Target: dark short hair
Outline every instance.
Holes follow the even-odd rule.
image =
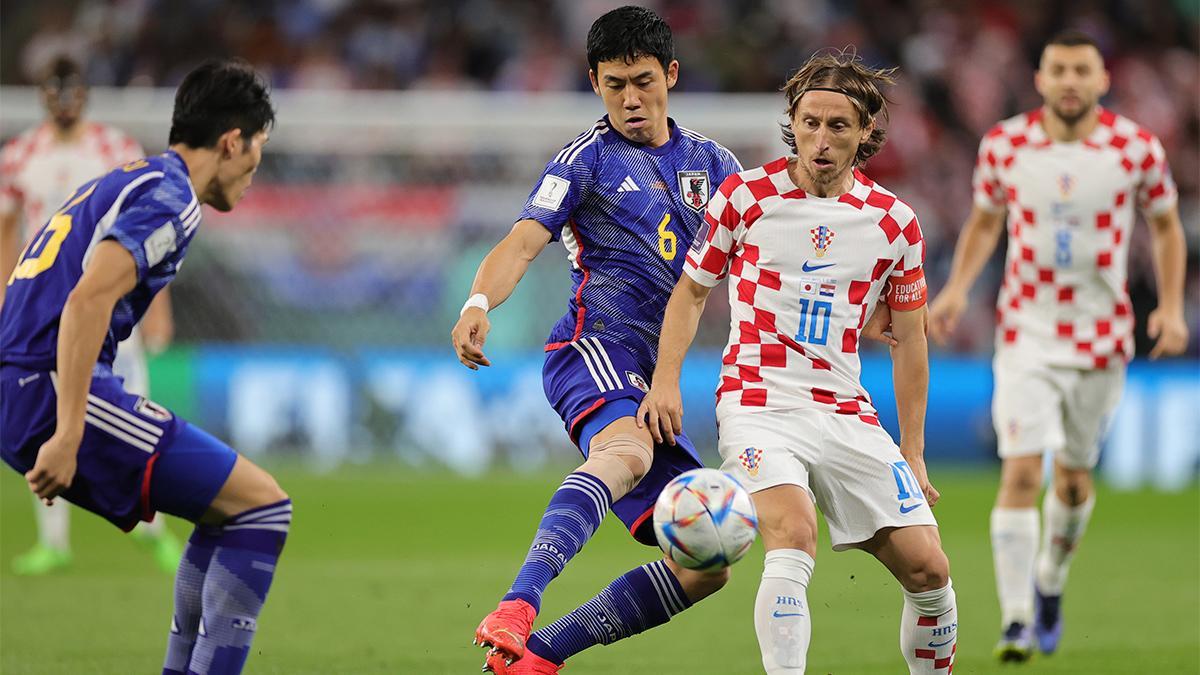
[[[790,78],[783,88],[787,105],[787,120],[781,123],[783,140],[792,151],[796,153],[795,136],[791,126],[791,119],[802,96],[811,90],[827,90],[844,94],[852,103],[858,114],[860,125],[865,127],[879,117],[887,119],[887,99],[880,90],[880,86],[893,84],[897,68],[876,69],[866,66],[852,49],[840,51],[826,51],[815,54]],[[866,141],[860,144],[855,159],[855,164],[861,164],[878,152],[885,141],[886,131],[877,125]]]
[[[1054,45],[1070,47],[1079,46],[1091,46],[1099,51],[1099,46],[1093,38],[1085,32],[1075,29],[1066,29],[1055,34],[1046,42],[1045,47]]]
[[[246,62],[239,60],[209,60],[187,74],[177,90],[168,142],[172,145],[179,143],[195,148],[213,147],[221,135],[232,129],[240,129],[243,137],[248,140],[256,134],[269,128],[274,124],[275,112],[270,100],[269,88],[259,74]]]
[[[52,60],[43,71],[39,85],[44,88],[52,86],[60,88],[65,85],[86,87],[86,81],[81,64],[72,57],[65,55],[59,55]]]
[[[661,17],[649,9],[636,6],[624,6],[605,13],[592,24],[587,37],[587,57],[590,70],[596,72],[600,62],[621,59],[628,63],[642,56],[650,56],[659,61],[665,72],[674,58],[674,47],[671,29]]]

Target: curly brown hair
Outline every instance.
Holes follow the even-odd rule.
[[[860,123],[864,128],[881,116],[886,121],[888,99],[880,92],[880,87],[894,84],[897,68],[874,69],[865,65],[852,48],[838,51],[832,50],[815,53],[789,80],[782,89],[787,102],[787,121],[780,123],[783,140],[795,155],[797,151],[791,121],[801,97],[810,90],[836,91],[847,96],[857,111]],[[861,164],[877,153],[885,141],[886,131],[877,125],[867,140],[858,147],[854,164]]]

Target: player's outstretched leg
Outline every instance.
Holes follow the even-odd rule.
[[[71,561],[69,534],[70,507],[65,500],[58,500],[51,506],[47,506],[34,495],[34,511],[38,540],[31,549],[13,559],[12,566],[13,572],[18,575],[44,575],[69,566]]]
[[[933,525],[882,529],[864,548],[882,562],[901,583],[904,599],[900,628],[900,647],[912,675],[946,674],[952,672],[957,638],[957,618],[956,599],[949,575],[949,562],[942,549],[937,528]]]
[[[544,513],[526,558],[513,583],[496,610],[483,619],[476,631],[475,642],[492,648],[492,655],[504,660],[515,660],[521,658],[545,589],[593,535],[613,503],[633,489],[649,469],[652,462],[652,440],[647,430],[637,428],[633,417],[621,417],[592,437],[587,460],[574,472],[568,475],[552,497]]]
[[[1001,610],[1001,637],[995,648],[995,656],[1003,662],[1021,662],[1029,659],[1033,652],[1032,626],[1034,610],[1034,571],[1039,535],[1039,521],[1036,502],[1042,483],[1043,468],[1041,455],[1004,458],[1002,466],[1001,484],[996,504],[991,514],[990,525],[997,591]]]
[[[816,511],[810,495],[798,485],[784,484],[752,493],[766,554],[762,576],[755,604],[754,621],[764,669],[767,675],[804,673],[812,627],[811,608],[807,600],[807,588],[813,571],[817,534]]]
[[[159,458],[151,479],[150,502],[156,509],[198,522],[177,572],[174,610],[163,675],[224,675],[241,673],[257,628],[257,620],[272,581],[276,565],[290,529],[292,517],[292,502],[269,474],[207,434],[189,425]]]
[[[567,658],[595,645],[609,644],[632,636],[668,622],[670,618],[722,588],[729,579],[729,568],[708,572],[700,572],[680,567],[672,561],[664,559],[633,569],[615,580],[595,597],[555,622],[536,631],[528,639],[526,656],[506,668],[494,658],[488,661],[495,672],[510,675],[541,675],[558,672]]]
[[[1046,492],[1043,505],[1043,529],[1041,549],[1038,556],[1036,574],[1036,602],[1034,626],[1040,652],[1048,654],[1056,652],[1062,633],[1061,603],[1070,565],[1078,543],[1085,531],[1095,504],[1090,471],[1086,469],[1071,469],[1056,463],[1054,489]]]

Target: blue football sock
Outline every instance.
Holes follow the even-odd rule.
[[[174,610],[162,675],[185,675],[190,661],[202,612],[202,591],[204,580],[214,552],[219,528],[211,526],[197,525],[184,551],[177,573],[174,590]]]
[[[527,647],[539,656],[558,664],[575,654],[597,644],[610,644],[667,622],[674,615],[688,608],[692,604],[676,578],[664,561],[660,560],[634,569],[615,580],[594,598],[557,621],[534,632],[527,641]]]
[[[579,552],[599,526],[611,504],[611,494],[607,486],[599,479],[587,473],[576,472],[568,475],[550,500],[525,560],[504,600],[523,599],[539,611],[542,594],[550,582],[561,573],[568,561]]]
[[[204,581],[202,596],[202,617],[188,670],[189,675],[223,675],[240,673],[247,657],[257,626],[257,620],[273,578],[277,561],[286,539],[292,519],[292,504],[289,499],[247,511],[231,519],[221,526],[214,553]]]

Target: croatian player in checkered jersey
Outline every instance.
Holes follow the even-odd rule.
[[[0,152],[0,280],[7,281],[16,265],[20,248],[48,218],[50,210],[61,205],[75,187],[115,166],[140,158],[144,154],[138,142],[114,127],[84,119],[88,91],[80,65],[67,57],[53,59],[39,85],[47,120],[10,140]],[[148,397],[149,381],[145,352],[146,342],[157,349],[165,348],[173,329],[168,294],[165,289],[155,299],[142,321],[119,346],[113,372],[124,378],[127,391]],[[70,565],[70,508],[64,501],[49,507],[34,498],[38,541],[30,550],[12,559],[12,569],[19,575],[44,575]],[[150,551],[161,569],[171,574],[178,565],[181,553],[179,541],[165,526],[164,518],[138,525],[132,535]],[[6,286],[0,286],[0,302],[2,306]]]
[[[549,502],[525,561],[498,607],[477,627],[476,641],[491,649],[485,667],[500,673],[556,673],[566,658],[593,645],[610,643],[663,623],[724,585],[729,572],[699,573],[663,559],[634,569],[617,579],[592,600],[552,624],[530,634],[545,588],[590,538],[610,509],[640,543],[656,546],[650,517],[657,497],[669,480],[702,464],[692,443],[681,435],[676,445],[655,444],[648,431],[635,423],[634,415],[653,372],[662,311],[681,272],[686,251],[700,228],[711,188],[742,167],[727,149],[678,125],[667,116],[667,94],[678,78],[670,27],[653,12],[639,7],[621,7],[600,17],[589,30],[587,50],[591,81],[609,113],[551,160],[509,235],[490,252],[481,265],[452,339],[459,359],[470,368],[490,365],[481,348],[489,327],[487,312],[508,297],[531,261],[554,239],[563,239],[573,270],[568,310],[549,335],[543,372],[545,394],[587,461],[565,479]]]
[[[933,338],[946,341],[967,304],[970,287],[993,252],[1007,217],[1009,240],[1004,281],[998,301],[993,415],[1002,463],[1001,484],[991,516],[991,532],[1003,634],[995,653],[1003,660],[1025,661],[1032,653],[1032,626],[1041,652],[1056,650],[1062,631],[1061,602],[1071,560],[1094,507],[1091,472],[1098,462],[1100,440],[1121,394],[1126,363],[1133,354],[1133,318],[1126,288],[1128,246],[1138,208],[1149,222],[1160,303],[1148,319],[1148,333],[1156,342],[1150,358],[1182,353],[1189,337],[1182,309],[1186,243],[1176,204],[1177,195],[1160,142],[1148,131],[1097,104],[1110,85],[1101,54],[1089,36],[1071,30],[1052,38],[1043,50],[1034,82],[1045,103],[1040,109],[999,122],[982,140],[974,180],[974,206],[957,244],[951,275],[931,310]],[[1053,488],[1044,495],[1040,552],[1037,498],[1042,485],[1044,452],[1054,455]]]
[[[863,549],[878,558],[902,585],[901,650],[911,673],[946,673],[953,666],[957,629],[955,598],[932,507],[940,497],[925,472],[923,431],[928,381],[923,237],[914,212],[855,168],[880,149],[885,133],[876,124],[887,111],[879,86],[892,83],[892,71],[867,69],[853,54],[829,53],[813,56],[784,86],[789,118],[783,138],[795,154],[729,177],[710,201],[706,214],[707,236],[693,247],[666,311],[653,383],[641,409],[654,436],[670,440],[681,428],[680,368],[711,289],[728,278],[731,325],[718,391],[717,414],[722,469],[735,476],[752,494],[767,555],[753,615],[764,667],[769,675],[804,672],[814,610],[805,599],[817,547],[816,504],[827,519],[834,550]],[[858,345],[864,328],[888,324],[901,435],[899,448],[882,428],[860,379]]]

